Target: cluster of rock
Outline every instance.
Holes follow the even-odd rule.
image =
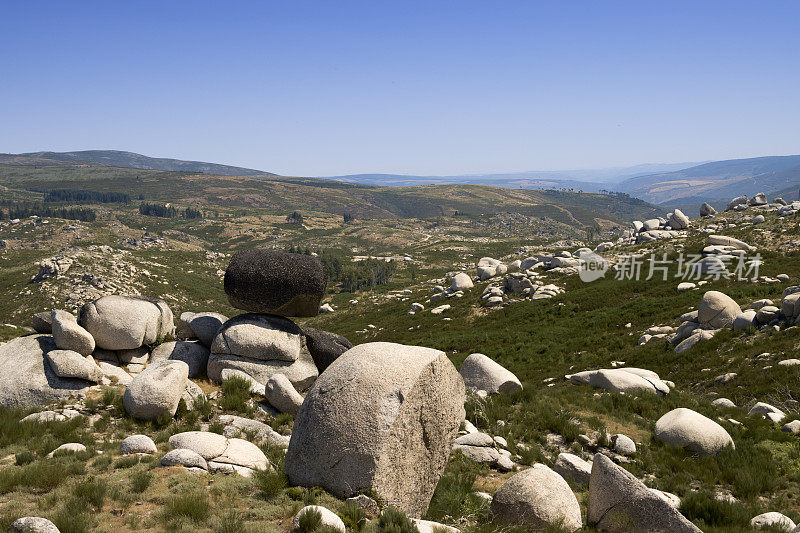
[[[763,209],[771,208],[781,210],[788,207],[792,210],[800,209],[800,202],[794,202],[790,205],[780,197],[775,198],[772,204],[769,203],[764,193],[759,193],[750,198],[744,195],[732,199],[728,204],[725,211],[744,211],[751,207]],[[797,204],[796,208],[793,204]]]
[[[563,289],[554,284],[545,284],[541,279],[541,275],[529,270],[524,272],[515,272],[508,275],[503,282],[489,284],[484,290],[481,299],[484,305],[488,307],[495,307],[503,305],[507,300],[507,295],[518,295],[531,300],[548,299],[563,293]]]
[[[324,368],[352,345],[344,337],[310,328],[306,332],[280,313],[309,316],[317,313],[327,280],[325,270],[317,259],[304,255],[262,251],[247,251],[235,255],[225,275],[226,292],[232,304],[251,312],[231,318],[215,313],[182,313],[176,329],[171,309],[163,300],[132,296],[108,295],[85,304],[77,317],[63,310],[36,314],[31,324],[38,335],[18,338],[0,347],[0,362],[13,362],[20,372],[0,376],[0,405],[8,407],[43,405],[85,391],[96,384],[118,383],[126,386],[124,405],[129,414],[139,419],[154,419],[165,414],[174,415],[181,400],[190,408],[202,392],[189,378],[205,375],[218,383],[228,374],[244,376],[253,382],[253,390],[263,395],[279,410],[295,413],[303,399],[298,392],[308,388]],[[162,342],[173,335],[178,341]]]
[[[42,281],[49,278],[57,278],[64,275],[74,263],[74,259],[62,253],[51,258],[47,258],[42,260],[38,263],[39,271],[31,278],[31,282],[34,283]]]
[[[160,464],[165,467],[180,466],[193,472],[204,473],[235,473],[244,477],[252,477],[256,470],[264,470],[273,468],[268,459],[258,446],[246,440],[238,438],[231,438],[215,433],[204,431],[191,431],[175,434],[169,438],[169,444],[173,449],[161,458]]]
[[[749,304],[744,310],[730,297],[720,291],[708,291],[703,295],[697,310],[688,312],[680,317],[681,324],[676,328],[668,326],[655,326],[648,329],[637,342],[641,345],[657,340],[664,339],[673,346],[676,353],[684,353],[701,341],[713,338],[716,333],[725,328],[736,330],[746,330],[750,328],[767,328],[780,329],[782,325],[787,327],[798,323],[800,319],[800,286],[791,286],[784,289],[780,306],[768,299],[759,299]]]
[[[687,230],[691,225],[690,219],[681,210],[676,209],[665,217],[654,218],[643,221],[636,220],[632,222],[633,228],[626,236],[628,242],[636,244],[677,237],[683,235],[682,231]]]
[[[8,364],[7,368],[15,368],[17,372],[0,375],[0,405],[7,407],[24,407],[42,405],[64,399],[99,383],[132,381],[131,374],[121,368],[120,364],[127,364],[130,372],[141,371],[148,358],[149,350],[141,348],[145,345],[157,343],[174,332],[172,313],[163,301],[138,297],[107,296],[85,305],[78,317],[60,310],[34,315],[32,326],[37,334],[15,339],[0,347],[0,364]]]
[[[477,430],[474,425],[465,423],[465,428],[455,440],[452,447],[452,451],[462,453],[466,458],[479,463],[484,463],[496,468],[501,471],[512,471],[517,467],[511,452],[506,449],[508,445],[507,440],[500,436],[493,436]]]

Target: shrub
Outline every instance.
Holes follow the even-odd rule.
[[[30,450],[26,450],[15,455],[15,464],[18,466],[23,466],[29,464],[35,460],[35,456]]]
[[[205,395],[196,397],[193,403],[193,412],[197,413],[200,419],[208,421],[213,417],[213,407],[211,403]]]
[[[97,479],[91,475],[87,480],[77,485],[72,492],[74,496],[83,502],[92,506],[97,510],[101,509],[105,500],[106,495],[108,488],[106,481],[102,479]]]
[[[112,462],[112,458],[108,454],[104,455],[100,455],[93,461],[91,466],[97,470],[102,471],[106,470],[110,466]]]
[[[140,456],[135,454],[124,456],[116,460],[113,464],[113,468],[118,469],[123,469],[130,468],[140,463]]]
[[[382,533],[419,533],[418,529],[408,517],[401,511],[391,507],[387,507],[382,513],[378,521],[378,531]]]
[[[749,511],[743,504],[720,500],[707,492],[691,492],[681,500],[681,511],[688,519],[709,526],[729,526],[748,527],[751,515]]]
[[[299,518],[298,525],[298,531],[301,533],[312,533],[318,530],[322,524],[322,517],[321,512],[315,509],[309,509],[302,513]]]
[[[222,389],[223,395],[219,402],[220,407],[225,410],[233,411],[242,413],[246,413],[249,411],[247,403],[250,399],[250,385],[249,381],[239,376],[231,376],[222,381]]]
[[[286,222],[292,224],[301,224],[304,222],[304,218],[302,214],[297,211],[295,211],[286,217]]]
[[[253,482],[258,492],[258,495],[266,499],[273,499],[282,493],[288,484],[286,475],[281,471],[261,470],[257,470],[253,477]]]
[[[68,475],[84,473],[71,464],[64,461],[52,460],[35,462],[19,467],[10,467],[0,470],[0,494],[7,493],[15,490],[19,487],[26,487],[40,491],[47,492],[59,486]]]
[[[363,509],[356,504],[351,502],[346,502],[342,508],[339,515],[347,528],[357,532],[361,531],[367,521],[366,515]]]
[[[130,482],[130,491],[136,494],[139,494],[145,491],[150,485],[154,477],[153,473],[145,470],[135,472],[131,477]]]
[[[244,520],[241,514],[234,509],[228,510],[228,512],[216,519],[213,529],[215,533],[241,533],[244,529]]]
[[[429,520],[440,521],[445,517],[460,517],[477,512],[481,506],[480,502],[468,497],[473,492],[472,488],[480,469],[479,465],[465,458],[459,453],[452,457],[437,485],[426,515]]]
[[[207,496],[202,492],[193,491],[191,492],[186,492],[176,495],[169,499],[163,509],[162,516],[163,521],[168,524],[179,522],[183,519],[187,519],[197,525],[205,523],[208,519],[210,515],[210,508]]]
[[[61,506],[52,518],[53,522],[61,533],[85,533],[90,531],[92,517],[84,502],[77,498],[67,498],[65,503]]]

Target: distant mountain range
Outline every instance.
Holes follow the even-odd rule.
[[[513,189],[568,189],[587,192],[606,190],[625,193],[651,203],[673,206],[691,206],[707,201],[718,205],[742,194],[750,196],[762,191],[769,196],[783,195],[785,200],[795,200],[800,186],[800,155],[775,156],[697,163],[644,164],[626,167],[556,171],[539,171],[441,176],[424,176],[393,174],[359,174],[312,178],[288,178],[264,171],[234,166],[204,162],[150,157],[130,152],[109,150],[90,150],[70,152],[35,152],[19,154],[0,154],[0,165],[37,165],[50,166],[87,164],[136,169],[201,173],[214,175],[248,177],[260,179],[301,179],[305,182],[320,184],[326,179],[364,186],[405,187],[421,185],[452,185],[461,184],[484,185]]]
[[[688,168],[699,163],[668,163],[666,164],[644,164],[635,166],[594,169],[584,169],[557,171],[530,171],[511,173],[500,173],[430,176],[391,174],[359,174],[322,177],[323,178],[367,185],[392,186],[407,186],[441,184],[472,184],[523,189],[572,189],[587,192],[597,192],[601,190],[614,189],[613,185],[633,177],[661,172],[668,172]]]
[[[788,200],[797,199],[797,190],[800,185],[800,155],[791,155],[729,160],[707,163],[671,172],[649,174],[628,179],[617,185],[614,189],[656,204],[695,204],[705,202],[722,202],[741,195],[751,196],[762,191],[769,196],[792,193]]]

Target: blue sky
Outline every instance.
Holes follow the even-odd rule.
[[[157,156],[228,163],[293,175],[330,175],[365,172],[444,174],[604,167],[651,162],[691,161],[800,153],[800,2],[607,2],[336,1],[236,2],[84,2],[4,0],[0,5],[0,153],[44,150],[121,149]]]

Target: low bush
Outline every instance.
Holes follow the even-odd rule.
[[[162,510],[162,522],[169,526],[173,526],[177,523],[187,520],[196,525],[202,525],[207,521],[210,515],[210,505],[207,497],[205,493],[197,491],[191,491],[178,494],[170,498],[164,506]]]
[[[154,475],[151,471],[142,470],[134,473],[130,479],[130,491],[136,494],[144,493],[153,481]]]
[[[219,401],[220,407],[225,410],[241,413],[249,413],[248,402],[250,399],[250,384],[248,380],[238,376],[231,376],[223,380],[222,385],[222,390],[223,394]]]
[[[253,477],[253,483],[259,496],[265,499],[273,499],[280,495],[287,486],[288,482],[286,475],[282,471],[262,470],[257,470]]]

